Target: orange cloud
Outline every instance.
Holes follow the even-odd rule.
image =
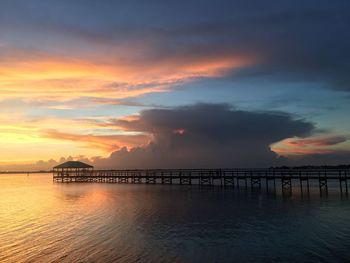
[[[148,144],[150,140],[150,136],[142,134],[132,135],[97,135],[89,134],[83,135],[79,134],[65,133],[54,130],[48,130],[44,132],[43,131],[42,136],[53,139],[60,140],[66,140],[75,142],[86,146],[87,147],[98,148],[103,150],[108,153],[116,150],[122,147],[132,148],[133,147],[140,146]]]
[[[321,149],[310,149],[292,148],[288,148],[275,146],[273,147],[272,148],[272,152],[273,151],[279,155],[282,156],[304,155],[321,154],[327,153],[331,153],[332,151],[333,150]]]
[[[74,98],[85,97],[122,99],[130,97],[134,97],[149,93],[167,91],[173,85],[196,78],[221,76],[228,70],[244,67],[253,63],[254,59],[242,56],[225,54],[188,58],[184,56],[165,58],[152,64],[147,61],[141,61],[130,63],[124,60],[111,61],[106,58],[88,58],[60,57],[38,52],[31,55],[21,51],[9,49],[0,63],[0,98],[18,97],[31,99],[41,97],[56,100],[70,100]]]
[[[15,163],[32,162],[39,159],[58,158],[62,155],[80,155],[83,147],[83,153],[89,157],[97,155],[104,156],[121,147],[125,147],[129,148],[137,146],[141,146],[148,143],[150,136],[145,134],[132,132],[126,132],[110,127],[104,127],[98,124],[99,120],[110,119],[110,116],[104,116],[88,119],[70,119],[39,117],[36,119],[29,119],[25,116],[19,115],[10,115],[8,116],[0,114],[0,142],[2,142],[0,154],[0,162],[11,163]]]
[[[347,138],[343,136],[329,136],[327,137],[301,138],[289,138],[272,145],[271,149],[279,155],[283,156],[300,155],[308,155],[315,154],[330,153],[334,151],[333,147],[346,141],[347,141]]]
[[[340,136],[336,136],[332,137],[325,137],[317,138],[297,139],[290,139],[285,142],[291,146],[305,147],[310,146],[316,146],[318,147],[335,145],[346,141],[347,140],[346,137]]]

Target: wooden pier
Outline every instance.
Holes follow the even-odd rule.
[[[81,182],[133,184],[169,184],[192,185],[192,184],[213,186],[216,185],[229,187],[262,188],[264,186],[267,190],[271,188],[276,190],[276,184],[282,188],[282,191],[291,191],[293,187],[300,187],[301,191],[309,191],[310,187],[310,183],[317,184],[321,193],[328,192],[328,187],[330,182],[336,182],[337,188],[342,192],[348,193],[348,177],[350,180],[350,169],[156,169],[134,170],[115,170],[69,169],[59,169],[54,169],[53,176],[53,181],[63,183]]]

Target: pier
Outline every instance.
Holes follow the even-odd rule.
[[[298,187],[303,191],[309,191],[310,183],[317,184],[321,193],[328,192],[328,186],[330,182],[336,182],[341,193],[348,193],[348,179],[350,179],[350,169],[278,169],[274,168],[264,169],[149,169],[117,170],[93,170],[92,166],[76,168],[70,167],[63,168],[58,166],[53,169],[53,181],[60,183],[72,183],[76,182],[93,183],[146,184],[165,184],[223,186],[223,187],[252,188],[260,188],[264,187],[268,190],[269,188],[276,189],[277,185],[282,188],[282,191],[291,191],[293,187]]]

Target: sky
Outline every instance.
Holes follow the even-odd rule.
[[[62,0],[1,0],[0,8],[0,170],[29,170],[50,169],[53,165],[68,160],[82,160],[101,168],[135,168],[266,167],[281,165],[329,165],[350,163],[350,48],[350,2],[346,0],[277,1],[273,0],[162,1]]]

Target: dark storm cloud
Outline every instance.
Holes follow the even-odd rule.
[[[146,48],[141,53],[137,50],[124,59],[127,64],[150,63],[155,64],[159,61],[180,57],[199,61],[204,57],[220,57],[240,55],[257,58],[255,63],[233,73],[234,81],[238,77],[257,77],[272,80],[290,80],[314,82],[326,87],[349,90],[350,50],[350,35],[348,31],[350,27],[350,2],[345,0],[275,1],[270,0],[264,1],[192,1],[78,1],[5,1],[0,4],[1,24],[5,27],[31,27],[29,31],[44,30],[48,39],[54,33],[70,38],[80,38],[85,43],[102,43],[118,47],[131,45],[142,42]],[[113,62],[113,51],[108,49],[110,58]]]
[[[238,76],[245,77],[255,77],[266,78],[270,81],[278,80],[315,82],[324,86],[341,89],[349,89],[350,52],[348,48],[350,44],[350,35],[347,31],[350,26],[350,6],[347,4],[343,6],[326,6],[309,7],[301,6],[297,9],[272,11],[257,14],[252,17],[248,16],[243,18],[232,17],[222,20],[209,22],[197,25],[187,26],[173,30],[153,30],[161,41],[161,45],[170,48],[161,54],[172,51],[171,49],[190,56],[194,54],[201,55],[215,53],[215,55],[222,54],[244,54],[256,57],[257,61],[253,66],[242,69],[233,73],[234,81]]]
[[[94,162],[98,167],[121,168],[135,168],[206,167],[253,167],[275,165],[281,162],[275,153],[270,150],[269,145],[280,140],[294,136],[304,137],[310,135],[314,128],[312,124],[303,120],[295,119],[289,114],[269,112],[265,113],[240,111],[223,104],[197,104],[199,105],[188,106],[171,109],[155,109],[142,111],[139,118],[135,120],[116,120],[113,124],[126,130],[151,134],[153,138],[151,143],[145,147],[139,147],[133,148],[129,151],[124,148],[113,153],[106,159],[98,159]]]

